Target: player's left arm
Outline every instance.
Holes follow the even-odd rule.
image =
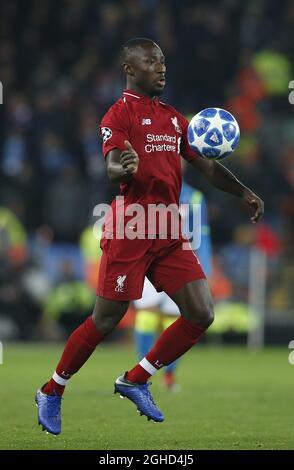
[[[209,182],[217,188],[241,198],[245,203],[253,208],[255,212],[251,219],[253,223],[259,222],[264,213],[264,203],[261,198],[257,196],[254,192],[241,183],[232,172],[231,172],[220,163],[215,161],[205,159],[200,157],[190,160],[190,164],[203,174]]]

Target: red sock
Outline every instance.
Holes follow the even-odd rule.
[[[174,385],[175,381],[174,373],[170,371],[164,373],[164,383],[167,388],[171,388]]]
[[[199,325],[195,325],[181,316],[177,320],[162,333],[152,349],[148,353],[144,359],[131,370],[127,373],[126,378],[132,382],[141,383],[146,383],[149,377],[162,367],[170,364],[186,352],[196,343],[207,328]]]
[[[98,331],[96,325],[95,325],[91,316],[90,316],[72,333],[67,342],[64,351],[53,376],[47,384],[43,388],[43,392],[47,394],[52,394],[56,393],[62,396],[66,383],[70,377],[79,370],[92,354],[96,347],[102,340],[104,336],[101,332]]]

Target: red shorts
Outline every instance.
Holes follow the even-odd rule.
[[[182,286],[191,281],[206,278],[198,259],[191,248],[183,250],[183,243],[187,244],[187,240],[183,238],[175,240],[169,239],[136,239],[132,240],[126,239],[110,239],[102,238],[100,244],[103,251],[100,263],[97,295],[110,300],[122,300],[126,301],[130,300],[141,299],[145,277],[146,275],[158,292],[164,291],[170,296],[177,292]]]

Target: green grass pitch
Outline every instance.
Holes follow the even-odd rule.
[[[51,375],[61,352],[62,348],[54,345],[4,345],[3,363],[0,367],[0,392],[1,396],[0,423],[0,449],[94,449],[98,450],[117,449],[131,450],[136,449],[184,450],[191,449],[294,449],[294,377],[294,368],[288,362],[288,349],[268,349],[254,353],[241,348],[220,348],[197,346],[183,357],[178,370],[178,378],[183,390],[176,394],[162,390],[160,373],[153,380],[152,391],[156,401],[165,415],[165,422],[156,424],[137,414],[135,406],[126,399],[122,400],[113,393],[113,383],[115,378],[135,363],[135,352],[131,347],[106,345],[98,349],[79,373],[71,379],[63,401],[63,433],[57,437],[45,434],[37,424],[37,413],[34,402],[35,389]]]

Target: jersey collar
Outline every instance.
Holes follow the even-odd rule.
[[[154,97],[153,99],[148,97],[147,96],[137,92],[130,89],[126,89],[125,91],[124,89],[123,95],[125,98],[130,99],[133,101],[136,101],[141,102],[147,104],[153,104],[158,105],[159,101],[158,97]]]

